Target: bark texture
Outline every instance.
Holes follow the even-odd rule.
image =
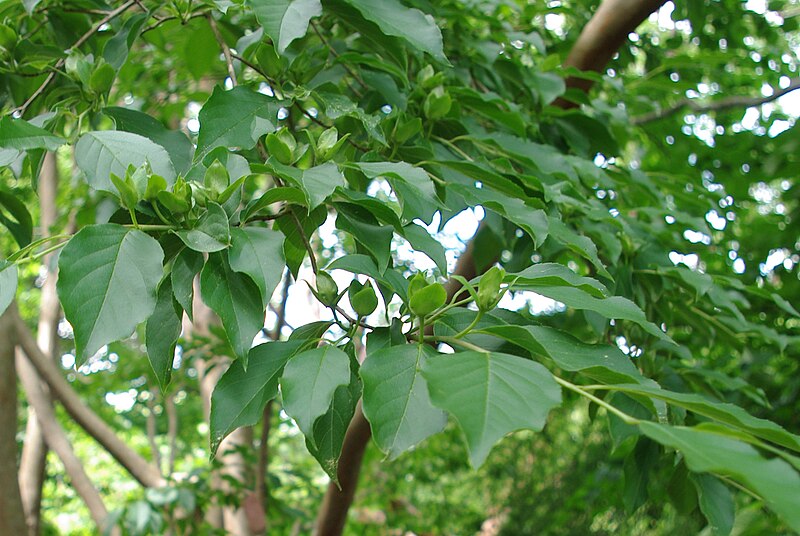
[[[15,363],[14,359],[15,351],[14,324],[15,305],[12,303],[4,314],[0,318],[0,482],[5,483],[0,490],[0,535],[24,535],[27,530],[17,478],[17,445],[16,441],[17,421],[17,396]]]
[[[33,409],[39,425],[39,429],[46,444],[59,457],[70,480],[71,486],[86,505],[93,520],[97,526],[100,533],[105,529],[108,512],[100,495],[85,471],[83,462],[77,457],[65,432],[58,422],[54,410],[51,399],[38,377],[36,371],[20,351],[17,356],[17,362],[20,381],[26,394],[27,401]]]
[[[27,422],[21,456],[19,474],[19,483],[29,536],[38,536],[40,532],[41,503],[47,451],[47,447],[34,406],[30,403],[27,410]],[[58,340],[57,328],[60,317],[60,307],[56,290],[56,273],[55,254],[49,254],[43,258],[44,280],[41,291],[40,310],[37,333],[37,342],[44,355],[54,358],[57,350]],[[42,237],[50,236],[58,214],[56,199],[59,179],[55,152],[46,152],[39,177],[38,193],[40,210],[41,233]],[[17,358],[17,365],[21,378],[23,373],[35,375],[35,371],[29,369],[31,365]],[[40,386],[41,401],[52,408],[52,402],[46,386]]]

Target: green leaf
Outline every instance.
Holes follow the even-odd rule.
[[[199,273],[203,266],[204,260],[201,254],[189,248],[184,248],[177,256],[174,261],[171,273],[171,279],[172,287],[175,299],[180,305],[186,313],[189,319],[193,320],[194,277]]]
[[[441,33],[434,20],[431,16],[416,9],[407,8],[397,0],[344,0],[349,4],[356,8],[364,18],[375,23],[384,34],[403,38],[410,44],[417,49],[430,54],[442,62],[449,63],[444,53]]]
[[[22,202],[18,196],[6,191],[0,190],[0,224],[4,225],[10,232],[19,247],[24,247],[31,243],[33,233],[33,222],[30,214],[27,209],[26,205]]]
[[[249,150],[255,146],[259,137],[266,133],[274,131],[280,106],[279,101],[251,90],[244,86],[238,86],[228,91],[217,86],[199,113],[200,129],[194,160],[199,161],[213,149],[217,147],[237,147]]]
[[[298,276],[298,270],[307,254],[305,239],[311,236],[318,227],[323,224],[327,217],[327,211],[323,205],[314,210],[306,217],[301,218],[288,214],[277,219],[276,222],[279,229],[286,237],[284,244],[284,255],[288,266],[295,278]]]
[[[150,316],[156,305],[156,290],[163,273],[162,262],[164,254],[157,241],[143,232],[114,224],[104,224],[85,227],[72,237],[59,255],[59,275],[57,287],[66,318],[72,326],[75,338],[77,360],[82,363],[105,345],[131,335],[138,324]]]
[[[168,153],[164,148],[145,137],[130,132],[118,131],[92,131],[81,136],[75,146],[75,162],[84,173],[88,183],[93,189],[114,192],[109,177],[112,173],[123,178],[129,165],[138,168],[148,161],[154,174],[162,176],[170,186],[175,182],[176,174]]]
[[[550,372],[539,363],[507,354],[468,351],[428,359],[423,366],[423,374],[427,381],[431,399],[434,405],[446,410],[456,418],[465,435],[473,468],[482,465],[494,444],[508,433],[522,429],[541,430],[544,426],[549,411],[561,403],[561,391]]]
[[[250,276],[259,288],[264,308],[268,305],[274,291],[281,279],[285,265],[283,246],[284,237],[281,233],[264,228],[251,227],[241,228],[236,227],[231,230],[232,242],[229,257],[231,268],[236,271],[244,273]]]
[[[170,130],[165,127],[161,122],[146,113],[122,107],[105,107],[102,112],[113,119],[117,130],[130,132],[147,138],[161,146],[167,151],[177,173],[184,174],[188,171],[191,165],[194,148],[191,142],[183,132]]]
[[[701,431],[692,428],[662,425],[651,422],[643,422],[639,424],[641,432],[663,445],[678,449],[683,455],[690,471],[702,473],[712,473],[729,477],[743,485],[762,497],[767,506],[772,510],[795,531],[800,531],[800,511],[797,507],[797,497],[800,497],[800,475],[788,464],[779,458],[765,459],[750,445],[718,434]]]
[[[336,164],[330,162],[304,170],[282,164],[271,157],[266,164],[271,167],[281,176],[290,180],[300,186],[306,195],[308,208],[313,209],[322,204],[334,191],[338,187],[345,187],[344,177]]]
[[[182,330],[182,311],[180,306],[173,297],[172,281],[170,277],[165,277],[158,288],[156,305],[152,315],[148,319],[145,326],[145,340],[148,358],[162,391],[165,391],[170,382],[175,354],[175,347]]]
[[[302,183],[303,189],[307,192],[309,201],[309,208],[313,209],[324,202],[333,192],[338,187],[345,187],[344,177],[335,163],[329,162],[303,171],[302,176]]]
[[[103,59],[116,70],[119,70],[126,62],[131,47],[139,35],[145,22],[150,18],[150,14],[146,13],[140,13],[131,16],[125,20],[122,27],[117,34],[107,41],[103,49]]]
[[[561,286],[568,286],[577,288],[597,298],[606,298],[610,293],[604,285],[592,278],[580,276],[565,266],[557,263],[542,263],[533,265],[520,272],[506,275],[505,282],[512,283],[514,289],[535,291],[538,287]]]
[[[406,344],[401,346],[390,346],[369,354],[359,371],[364,384],[363,411],[371,426],[374,439],[383,452],[393,459],[430,436],[441,431],[447,422],[446,414],[432,405],[428,392],[428,386],[421,370],[426,361],[437,353],[427,345]]]
[[[529,235],[537,246],[543,244],[548,235],[548,218],[543,210],[527,205],[520,199],[503,194],[487,188],[476,188],[456,184],[449,186],[451,190],[461,195],[470,206],[480,205],[507,219],[518,226]]]
[[[271,342],[259,345],[250,350],[247,370],[241,361],[234,361],[217,383],[211,398],[210,423],[210,449],[213,458],[221,442],[226,436],[239,427],[253,425],[260,421],[267,402],[278,395],[278,380],[285,364],[297,351],[302,345],[303,341],[289,341],[287,342]]]
[[[447,262],[444,248],[435,238],[430,235],[426,229],[414,223],[411,223],[402,228],[402,234],[415,250],[422,252],[432,260],[443,275],[447,274]]]
[[[545,287],[537,287],[534,292],[561,302],[569,307],[596,312],[606,318],[614,319],[627,320],[635,323],[642,327],[646,332],[670,344],[675,344],[673,340],[654,324],[648,321],[644,313],[636,304],[624,297],[616,296],[601,299],[597,298],[578,288],[562,286],[549,286]]]
[[[26,121],[21,119],[14,119],[9,116],[0,118],[0,148],[20,151],[32,149],[45,149],[53,152],[66,142],[63,138],[59,137],[44,129],[33,125]]]
[[[228,217],[224,209],[216,203],[208,203],[207,210],[192,229],[187,230],[183,229],[176,232],[179,238],[190,248],[199,252],[217,252],[229,247],[231,240],[231,232]]]
[[[220,317],[227,337],[237,357],[243,361],[243,366],[247,368],[247,356],[255,337],[264,325],[264,308],[261,301],[258,287],[249,276],[233,271],[228,262],[225,252],[210,254],[201,274],[200,281],[200,290],[203,301]]]
[[[583,343],[565,332],[545,326],[527,326],[506,325],[482,328],[480,332],[496,335],[533,353],[550,357],[557,366],[565,371],[579,372],[594,380],[608,384],[621,384],[633,382],[640,384],[647,384],[657,387],[653,381],[643,377],[641,373],[633,364],[630,359],[615,346],[607,345],[591,345]]]
[[[752,416],[743,409],[732,404],[713,401],[697,394],[675,392],[644,385],[618,385],[614,389],[627,393],[644,395],[661,400],[749,433],[753,435],[800,453],[800,436],[789,432],[774,422]]]
[[[346,432],[355,412],[358,400],[361,396],[361,384],[357,376],[351,372],[350,384],[337,387],[327,412],[315,420],[313,428],[313,436],[311,440],[306,439],[306,445],[309,451],[315,458],[334,483],[339,484],[338,473],[339,460]]]
[[[389,263],[391,243],[393,235],[393,231],[391,227],[381,225],[374,221],[365,220],[360,213],[340,209],[336,221],[337,228],[352,235],[375,259],[379,270],[384,271]]]
[[[595,267],[600,275],[609,279],[613,279],[599,258],[596,246],[589,237],[580,235],[571,229],[558,218],[549,217],[549,234],[552,240],[562,243],[569,249],[580,255],[591,262]]]
[[[287,363],[280,381],[285,412],[292,417],[308,439],[313,441],[313,426],[318,417],[327,412],[337,387],[350,384],[350,359],[343,351],[333,346],[327,345],[297,354]]]
[[[272,41],[277,52],[281,55],[292,41],[305,35],[311,18],[320,16],[322,12],[322,7],[319,0],[248,0],[248,4],[252,7],[258,21]]]
[[[708,521],[713,535],[726,536],[732,532],[735,519],[735,504],[733,496],[729,488],[717,478],[706,474],[696,474],[690,477],[696,488],[700,509]]]
[[[243,213],[242,221],[248,221],[255,214],[272,204],[283,201],[292,204],[296,204],[306,206],[307,202],[306,196],[304,192],[298,188],[292,187],[278,187],[267,190],[261,197],[254,199],[248,204]]]
[[[405,162],[360,162],[355,165],[370,179],[385,177],[390,183],[400,199],[403,210],[403,215],[406,219],[411,220],[418,218],[430,224],[433,213],[443,206],[436,193],[434,184],[426,171],[419,167],[415,167]]]
[[[328,270],[340,269],[357,275],[361,274],[366,275],[372,278],[382,286],[389,289],[400,297],[405,301],[407,298],[406,290],[409,283],[397,271],[390,269],[382,273],[377,267],[374,260],[366,255],[355,254],[343,256],[335,260],[325,268]],[[390,299],[390,295],[386,300]]]
[[[5,261],[0,261],[0,316],[4,313],[15,297],[18,283],[18,274],[16,264]]]

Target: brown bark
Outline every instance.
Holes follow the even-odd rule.
[[[25,438],[22,449],[19,473],[19,483],[29,536],[37,536],[40,532],[40,511],[47,450],[35,409],[28,405]],[[56,290],[56,277],[55,254],[44,256],[43,265],[45,269],[40,302],[40,309],[37,333],[37,343],[45,355],[55,358],[58,342],[57,328],[60,317],[60,307]],[[56,221],[57,215],[56,198],[58,186],[58,172],[55,152],[47,152],[44,157],[39,179],[38,193],[40,209],[41,234],[44,238],[52,234],[51,230]],[[46,387],[41,387],[42,395],[51,407],[53,405]],[[17,367],[29,367],[28,363],[21,363],[18,359]]]
[[[164,481],[158,469],[121,440],[110,427],[91,410],[84,403],[61,374],[54,362],[42,353],[29,329],[19,315],[15,313],[13,319],[16,325],[16,333],[23,351],[38,373],[41,379],[46,382],[53,396],[60,401],[65,409],[76,422],[90,435],[141,484],[146,487],[158,487],[163,485]]]
[[[627,38],[648,16],[664,4],[667,0],[604,0],[588,23],[582,30],[563,65],[565,67],[574,67],[583,71],[602,72]],[[566,80],[567,86],[588,92],[592,85],[592,81],[573,77]],[[575,105],[561,100],[557,104],[566,109]]]
[[[316,523],[316,536],[331,536],[341,534],[346,523],[349,509],[352,503],[357,486],[364,454],[371,437],[371,430],[369,424],[364,415],[359,401],[356,411],[346,433],[339,462],[338,474],[341,490],[333,482],[329,483]]]
[[[238,428],[220,443],[218,459],[222,466],[222,471],[215,471],[212,475],[211,488],[226,493],[234,492],[222,476],[231,477],[244,483],[248,481],[249,469],[240,451],[241,447],[250,450],[253,444],[252,428]],[[209,421],[211,396],[219,378],[229,365],[230,359],[223,356],[200,356],[193,360],[198,374],[198,380],[206,421]],[[251,536],[245,509],[213,504],[206,508],[205,519],[212,526],[223,529],[231,536]],[[200,299],[200,290],[196,280],[193,308],[194,312],[194,324],[184,324],[184,333],[188,338],[193,333],[207,337],[212,336],[209,328],[219,322],[215,314]]]
[[[667,0],[605,0],[583,30],[564,64],[565,67],[575,67],[581,70],[602,71],[630,33],[646,18]],[[318,536],[336,536],[342,534],[358,481],[364,452],[371,436],[369,426],[359,407],[346,433],[339,468],[341,491],[332,482],[328,487],[317,517],[316,532]],[[462,276],[469,280],[477,275],[473,256],[474,236],[464,253],[460,256],[454,274]],[[591,82],[573,77],[567,81],[567,85],[586,91],[591,87]],[[451,279],[447,284],[448,295],[453,296],[462,286]],[[563,108],[574,107],[573,103],[560,98],[555,104]]]
[[[0,318],[0,482],[5,483],[0,490],[0,534],[21,535],[26,534],[26,525],[17,478],[17,446],[16,442],[17,420],[17,392],[14,356],[15,351],[14,324],[15,306],[12,302],[9,308]]]

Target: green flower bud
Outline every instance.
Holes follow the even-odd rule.
[[[422,317],[426,316],[445,304],[447,299],[447,294],[443,285],[439,283],[433,283],[416,290],[413,294],[409,291],[409,309],[416,315]]]
[[[324,156],[335,146],[338,140],[338,131],[335,127],[331,127],[323,132],[319,137],[317,141],[317,149],[319,154]]]
[[[374,312],[378,304],[377,296],[370,281],[363,285],[355,279],[351,284],[348,290],[348,297],[353,310],[360,316],[366,316]]]
[[[421,273],[417,273],[409,280],[409,284],[407,294],[410,297],[418,291],[428,285],[428,283],[425,278]]]
[[[266,138],[266,142],[267,148],[271,156],[272,156],[282,164],[289,165],[293,162],[293,157],[296,146],[296,142],[290,132],[284,128],[277,132],[268,134]]]
[[[330,274],[324,271],[319,271],[316,278],[317,292],[317,296],[324,305],[328,306],[332,306],[336,305],[339,292],[338,286]]]
[[[494,266],[481,277],[478,287],[476,304],[481,311],[485,312],[494,308],[503,296],[499,289],[505,275],[505,271],[501,268]]]
[[[225,190],[230,185],[230,178],[227,170],[223,164],[216,158],[213,163],[207,168],[204,177],[204,186],[211,191],[219,193]]]
[[[427,95],[423,105],[423,111],[426,117],[430,119],[439,119],[445,116],[450,111],[452,104],[452,100],[449,94],[448,95],[440,85]]]

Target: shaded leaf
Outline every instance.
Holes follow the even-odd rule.
[[[123,178],[129,165],[138,168],[148,161],[153,172],[163,177],[169,186],[174,183],[176,176],[169,154],[164,148],[145,137],[130,132],[118,131],[91,131],[81,136],[75,146],[75,160],[78,166],[85,174],[88,184],[96,190],[114,192],[109,176],[113,174]]]
[[[157,241],[143,232],[114,224],[104,224],[85,227],[72,237],[59,255],[59,275],[57,287],[66,318],[72,326],[75,338],[77,361],[82,363],[105,345],[131,335],[138,324],[150,316],[156,305],[156,290],[163,273],[162,263],[164,254]]]
[[[259,288],[264,308],[268,305],[274,291],[281,279],[285,265],[283,246],[284,237],[281,233],[264,228],[250,227],[242,228],[236,227],[231,230],[232,242],[229,257],[231,268],[236,271],[244,273],[250,276]]]
[[[278,394],[278,380],[285,364],[304,343],[296,341],[272,342],[259,345],[250,350],[247,370],[240,360],[233,362],[217,383],[211,398],[210,425],[210,444],[211,456],[215,455],[221,441],[236,428],[254,425],[261,419],[266,403]]]
[[[444,355],[428,359],[423,366],[423,375],[427,379],[431,400],[435,406],[442,408],[454,415],[465,435],[473,468],[482,465],[494,444],[506,434],[521,429],[541,430],[544,426],[549,411],[561,403],[561,391],[550,372],[540,364],[515,356],[498,353],[486,353],[469,351],[450,355]]]
[[[305,35],[311,18],[322,15],[322,7],[319,0],[247,0],[254,12],[259,23],[264,28],[264,32],[270,37],[278,53],[282,54],[292,41]]]
[[[264,308],[261,301],[258,287],[249,276],[233,271],[224,252],[210,254],[201,274],[200,285],[202,299],[221,319],[227,337],[237,357],[244,361],[243,366],[247,367],[247,356],[254,338],[264,325]]]
[[[165,277],[158,288],[156,305],[152,315],[148,319],[145,326],[145,341],[148,359],[163,392],[170,382],[175,354],[176,343],[181,333],[182,325],[182,311],[180,305],[174,300],[171,278]]]
[[[281,379],[281,390],[285,410],[296,422],[308,439],[313,441],[313,425],[317,418],[326,413],[331,404],[334,393],[339,386],[350,384],[350,359],[343,351],[333,346],[327,345],[297,354],[287,364]]]
[[[200,129],[194,161],[202,160],[215,147],[239,147],[243,149],[250,149],[255,146],[259,137],[276,129],[277,115],[280,105],[277,100],[256,92],[244,86],[237,86],[227,92],[218,85],[199,112]]]
[[[383,452],[392,460],[429,436],[442,431],[447,421],[446,414],[431,404],[427,384],[421,370],[425,362],[437,353],[430,346],[416,344],[406,344],[399,346],[388,346],[368,355],[360,370],[364,385],[363,402],[364,414],[370,423],[374,439]]]

